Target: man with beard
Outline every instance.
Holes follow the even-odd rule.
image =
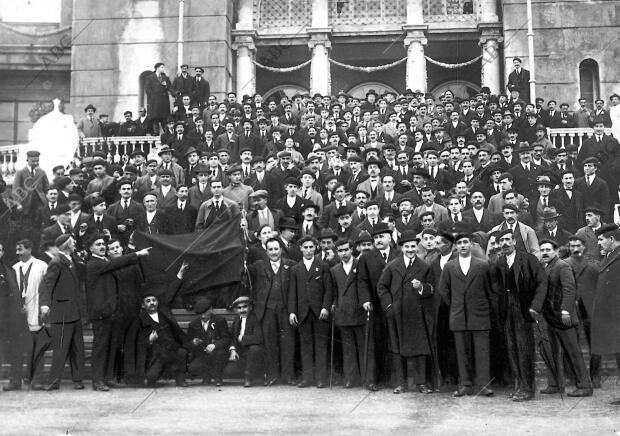
[[[138,352],[139,360],[145,364],[147,385],[153,387],[165,371],[172,375],[175,379],[177,387],[186,387],[185,377],[187,353],[187,337],[176,322],[160,311],[157,297],[151,292],[147,290],[142,296],[142,306],[143,310],[139,316],[138,325]]]
[[[577,329],[579,322],[576,311],[576,287],[573,272],[569,264],[558,258],[558,243],[554,240],[546,239],[541,242],[542,261],[548,280],[548,285],[546,301],[542,311],[548,326],[548,334],[552,350],[556,373],[552,374],[549,367],[548,382],[548,387],[540,391],[544,394],[564,393],[564,371],[561,357],[563,350],[576,376],[576,389],[566,395],[573,397],[593,396],[592,384],[586,369],[578,340]]]
[[[571,256],[565,260],[573,270],[576,282],[577,290],[577,308],[580,319],[582,323],[588,345],[590,357],[589,369],[592,382],[594,388],[601,388],[601,378],[600,374],[601,366],[601,356],[593,354],[591,350],[592,338],[591,332],[592,326],[592,322],[593,306],[600,265],[598,261],[593,260],[584,256],[586,249],[586,244],[584,238],[574,235],[569,238],[568,245]]]
[[[534,398],[535,384],[534,358],[535,354],[533,323],[541,312],[547,291],[547,279],[540,263],[535,256],[517,248],[514,233],[509,229],[504,229],[497,234],[501,248],[502,254],[496,264],[500,287],[505,293],[505,299],[502,310],[504,317],[506,340],[511,371],[515,380],[515,391],[511,393],[512,400],[516,402],[528,401]]]
[[[417,257],[417,246],[418,240],[414,231],[405,231],[399,241],[402,248],[402,256],[398,256],[395,260],[387,264],[381,275],[377,285],[377,292],[381,303],[381,307],[386,314],[389,338],[388,349],[391,355],[392,371],[396,375],[397,385],[393,392],[399,394],[408,390],[403,368],[403,361],[412,360],[414,371],[413,375],[417,390],[424,394],[431,394],[433,390],[428,383],[426,366],[427,358],[431,353],[431,338],[430,334],[431,326],[427,324],[422,299],[431,297],[433,292],[430,269],[426,263]]]

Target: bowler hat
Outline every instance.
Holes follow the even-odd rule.
[[[414,241],[418,243],[419,239],[416,232],[412,230],[405,230],[401,235],[398,241],[399,245],[403,245],[404,243]]]
[[[392,232],[386,223],[380,222],[375,225],[372,230],[372,236],[376,236],[377,235],[386,233],[391,234]]]

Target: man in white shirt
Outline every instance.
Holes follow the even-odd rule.
[[[14,337],[13,347],[19,348],[21,344],[25,348],[20,348],[21,352],[15,353],[15,359],[10,362],[12,371],[9,384],[3,387],[3,391],[21,390],[22,381],[22,373],[24,353],[27,349],[27,373],[26,378],[32,383],[33,388],[38,390],[43,388],[40,380],[43,374],[43,360],[44,354],[51,344],[51,339],[47,330],[43,328],[39,315],[39,287],[47,270],[47,264],[32,256],[33,243],[29,240],[25,239],[16,242],[16,255],[19,260],[12,268],[15,272],[15,276],[18,289],[18,297],[22,306],[14,309],[25,313],[29,337],[18,338]],[[20,329],[20,334],[26,333]],[[23,322],[21,315],[19,319]]]
[[[258,377],[262,362],[264,357],[263,334],[261,326],[253,310],[252,300],[246,296],[241,296],[234,301],[232,305],[240,316],[233,322],[232,333],[232,344],[229,349],[230,354],[229,360],[237,362],[244,375],[244,387],[248,388],[253,386],[254,378]]]
[[[488,262],[471,257],[472,237],[469,233],[460,233],[455,238],[455,242],[458,258],[447,262],[441,275],[438,291],[444,302],[450,306],[450,330],[454,333],[459,374],[459,385],[453,396],[458,397],[474,394],[472,389],[474,385],[480,388],[478,395],[493,396],[493,391],[488,387],[490,383],[489,334],[491,323],[490,309],[491,305],[490,297],[493,293],[492,285],[493,281],[491,271]]]

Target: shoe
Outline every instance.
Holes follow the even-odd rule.
[[[18,391],[22,389],[22,384],[20,383],[14,382],[10,382],[10,383],[2,388],[2,391],[6,392],[13,391]]]
[[[317,381],[316,387],[319,389],[325,388],[328,385],[323,381],[319,381],[318,383]]]
[[[212,379],[208,378],[203,378],[201,384],[203,385],[207,385],[212,384]]]
[[[215,386],[219,387],[223,386],[223,382],[222,378],[218,377],[214,379],[214,382]]]
[[[84,388],[84,384],[81,382],[74,382],[73,385],[73,389],[76,390],[83,390]]]
[[[540,390],[539,392],[542,394],[556,394],[560,392],[560,391],[557,387],[553,386],[549,386],[545,388]]]
[[[593,389],[591,388],[578,388],[568,393],[567,392],[567,396],[572,397],[588,397],[593,395]]]
[[[430,394],[434,392],[434,391],[431,387],[426,384],[421,384],[417,386],[418,391],[421,393],[426,394]]]
[[[512,397],[512,402],[523,402],[532,400],[534,397],[534,393],[518,392]]]
[[[110,388],[124,388],[128,386],[125,383],[119,382],[115,380],[111,380],[103,382]]]
[[[402,385],[398,385],[393,391],[394,394],[400,394],[406,392],[406,387]]]
[[[293,386],[297,385],[296,381],[292,378],[288,378],[284,380],[283,384]]]
[[[45,391],[59,390],[60,388],[60,381],[58,380],[54,380],[46,386],[44,388]]]
[[[107,385],[102,382],[97,382],[93,383],[93,390],[100,392],[108,392],[110,389]]]
[[[345,380],[344,386],[342,386],[346,389],[350,389],[354,387],[354,385],[352,381],[350,380]]]
[[[44,391],[46,386],[40,383],[33,383],[30,388],[31,390],[36,391]]]
[[[494,396],[494,393],[492,389],[485,387],[483,387],[480,391],[478,395],[481,396],[490,397]]]
[[[379,390],[378,386],[376,384],[372,383],[366,385],[366,389],[372,392],[375,392]]]
[[[278,377],[276,376],[266,379],[264,385],[267,386],[271,386],[275,385],[278,381]]]
[[[313,384],[309,381],[304,379],[297,385],[299,388],[303,388],[311,386]]]
[[[457,389],[453,394],[454,397],[462,397],[466,395],[472,395],[471,386],[465,386],[459,385]]]
[[[185,388],[189,386],[186,381],[177,381],[176,383],[176,387],[183,388]]]
[[[595,376],[597,377],[592,377],[592,385],[594,389],[600,389],[601,387],[601,380],[600,376]]]
[[[253,385],[252,379],[248,377],[245,377],[244,382],[244,383],[243,387],[246,388],[252,387]]]

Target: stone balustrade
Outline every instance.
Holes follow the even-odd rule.
[[[564,148],[568,145],[573,144],[579,146],[586,140],[594,134],[593,128],[561,128],[553,129],[547,128],[549,140],[555,145],[556,148]],[[611,129],[605,129],[606,134],[611,134]]]
[[[159,136],[133,136],[131,137],[102,137],[82,138],[76,152],[76,157],[78,161],[90,156],[97,151],[101,151],[105,153],[109,162],[118,163],[129,161],[129,156],[136,150],[144,151],[149,157],[157,158],[157,150],[161,147],[161,142]],[[28,151],[29,143],[20,144],[0,146],[0,173],[5,181],[9,184],[11,184],[15,173],[19,168],[17,162],[20,156],[24,162],[23,156]],[[57,162],[60,164],[72,165],[72,162]]]

